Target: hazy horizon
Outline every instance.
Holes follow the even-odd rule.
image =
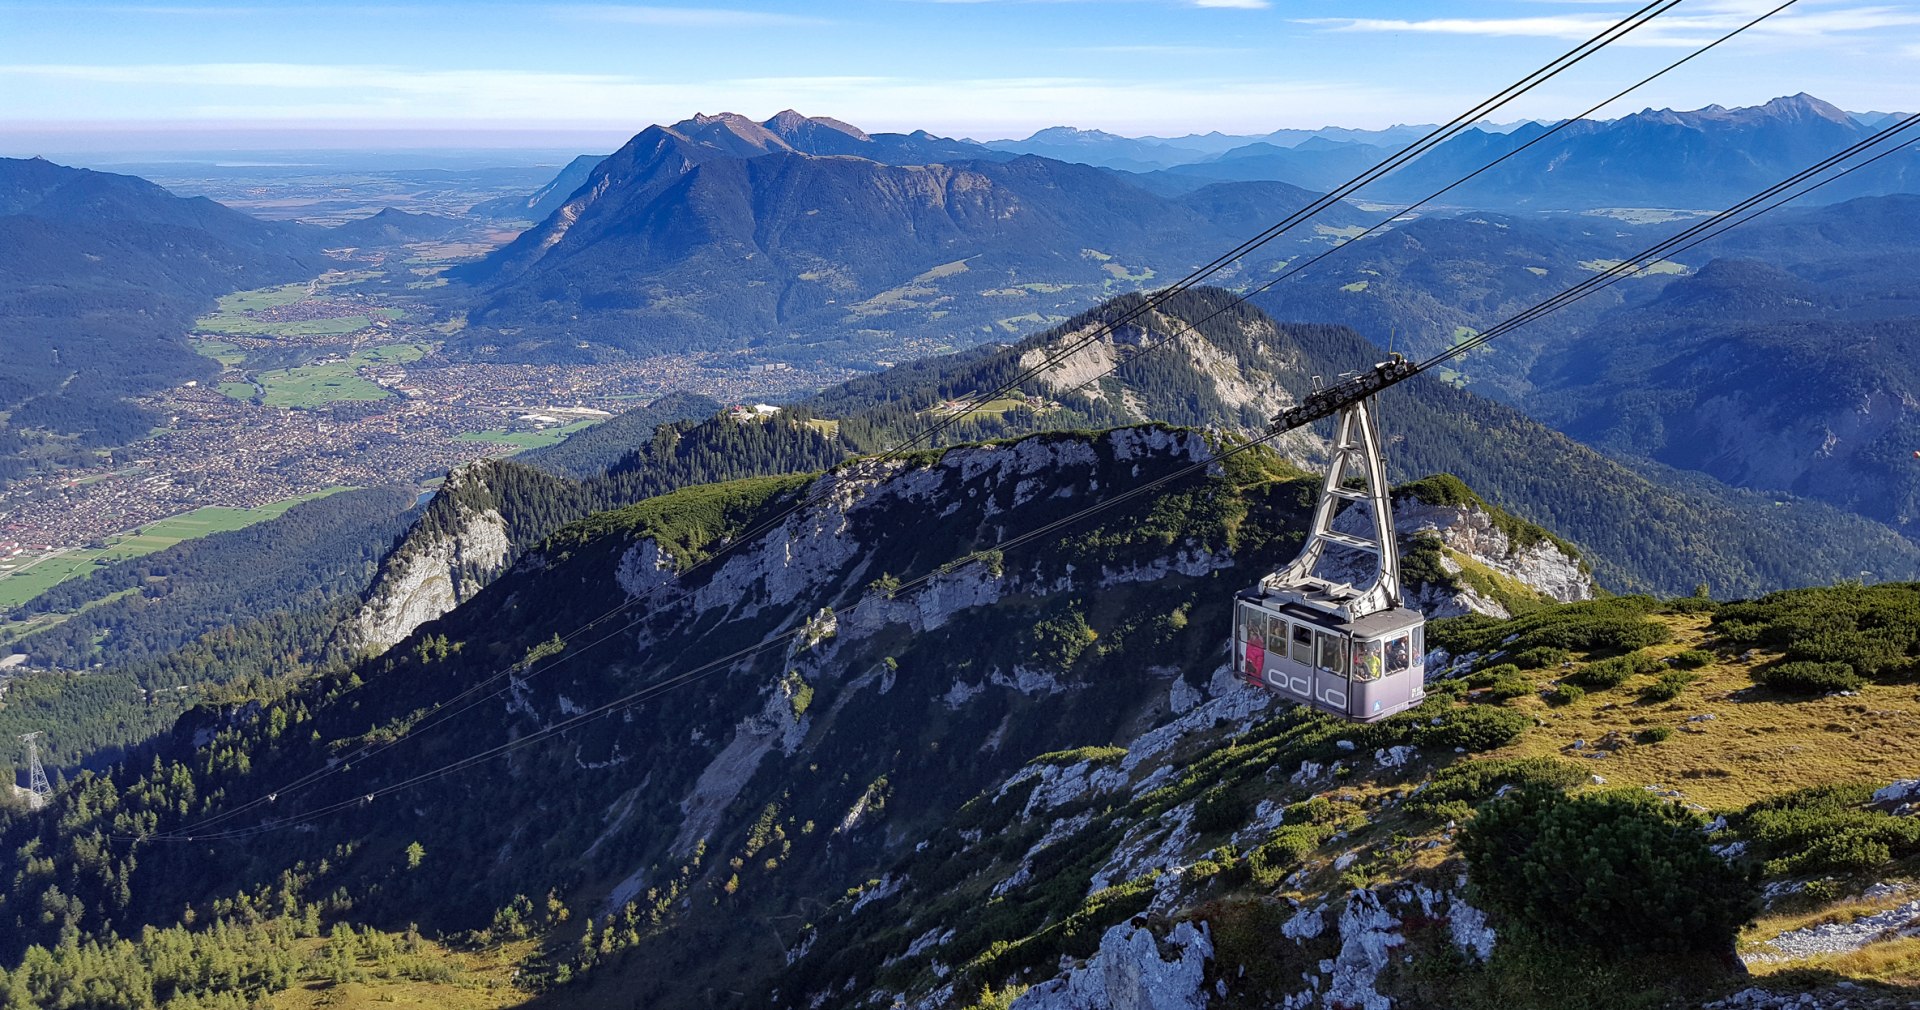
[[[745,0],[723,7],[548,3],[478,6],[433,0],[388,5],[315,7],[278,0],[219,0],[187,6],[83,2],[0,4],[0,142],[8,153],[279,149],[363,147],[609,150],[648,124],[725,110],[763,119],[784,108],[846,120],[874,133],[915,130],[983,140],[1017,138],[1061,124],[1131,136],[1219,132],[1241,136],[1333,125],[1365,129],[1444,120],[1626,14],[1631,4],[1490,0],[1451,16],[1411,17],[1400,3],[1360,0],[1333,9],[1307,0],[967,0],[847,0],[827,5]],[[1873,4],[1809,0],[1748,31],[1738,53],[1714,52],[1599,114],[1607,119],[1642,109],[1750,105],[1802,90],[1854,111],[1920,107],[1920,47],[1903,33],[1920,27],[1920,0]],[[1778,0],[1691,0],[1494,114],[1496,120],[1560,119],[1773,5]]]

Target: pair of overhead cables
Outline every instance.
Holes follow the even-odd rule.
[[[1282,272],[1249,289],[1237,293],[1226,304],[1196,319],[1180,321],[1178,330],[1165,332],[1157,339],[1150,339],[1131,348],[1122,359],[1074,386],[1053,394],[1061,398],[1069,397],[1169,343],[1182,334],[1196,331],[1200,326],[1243,305],[1256,296],[1396,222],[1402,218],[1546,140],[1579,121],[1793,6],[1799,0],[1787,0],[1779,5],[1734,28],[1718,38],[1567,119],[1562,120],[1517,147],[1443,187],[1377,221],[1374,225],[1302,262],[1288,265]],[[1125,323],[1119,320],[1092,335],[1095,340]],[[1091,340],[1076,340],[1068,354],[1087,345]],[[1005,394],[1008,386],[987,395],[991,399]],[[1143,314],[1137,310],[1129,319]]]
[[[1623,21],[1607,30],[1575,48],[1560,60],[1555,60],[1542,70],[1530,75],[1520,83],[1514,84],[1487,102],[1483,102],[1478,107],[1462,115],[1444,127],[1431,132],[1421,140],[1410,146],[1397,156],[1392,157],[1369,170],[1345,186],[1341,186],[1326,198],[1321,198],[1321,202],[1314,202],[1320,205],[1310,205],[1301,211],[1296,211],[1296,215],[1291,215],[1289,220],[1261,232],[1261,234],[1237,246],[1235,252],[1224,253],[1214,261],[1205,267],[1201,267],[1176,284],[1159,292],[1131,311],[1131,317],[1137,317],[1153,309],[1176,294],[1215,272],[1245,253],[1258,248],[1283,233],[1286,228],[1294,227],[1315,213],[1319,213],[1319,209],[1323,209],[1339,198],[1350,195],[1366,182],[1370,182],[1395,169],[1418,154],[1425,154],[1425,150],[1430,150],[1434,144],[1451,137],[1454,132],[1458,132],[1485,115],[1487,111],[1491,111],[1516,98],[1537,84],[1542,83],[1554,75],[1589,56],[1599,48],[1619,39],[1627,31],[1632,31],[1656,15],[1665,12],[1677,4],[1681,0],[1669,0],[1663,4],[1649,4],[1633,15],[1629,15]],[[337,758],[322,768],[318,768],[305,776],[301,776],[300,780],[295,780],[274,791],[243,805],[237,805],[209,817],[195,826],[196,830],[210,830],[218,824],[251,808],[268,803],[277,803],[278,795],[306,787],[341,770],[347,770],[353,766],[353,762],[358,762],[394,747],[406,739],[414,739],[431,728],[443,724],[457,714],[496,697],[499,690],[482,697],[473,697],[488,684],[492,684],[504,676],[511,676],[516,668],[509,668],[477,684],[471,685],[466,691],[431,709],[426,718],[431,721],[417,724],[395,739],[371,749],[364,749],[347,758]],[[1470,180],[1505,160],[1516,156],[1540,141],[1580,118],[1616,100],[1658,77],[1695,58],[1721,44],[1733,36],[1739,35],[1757,23],[1793,5],[1798,0],[1789,0],[1769,12],[1763,13],[1757,17],[1724,35],[1682,59],[1674,62],[1641,81],[1612,96],[1606,100],[1571,119],[1566,119],[1548,131],[1541,134],[1520,148],[1511,151],[1472,173],[1435,192],[1426,198],[1387,217],[1362,234],[1370,234],[1381,227],[1385,227],[1406,213],[1410,213],[1420,205],[1426,204],[1458,186]],[[739,543],[752,540],[765,528],[770,528],[785,518],[795,513],[810,503],[810,498],[802,496],[778,515],[771,517],[729,541],[727,547],[722,547],[722,551],[717,551],[693,567],[696,568],[716,560],[721,555]],[[1189,330],[1193,326],[1197,326],[1223,311],[1227,311],[1242,301],[1266,288],[1270,288],[1277,282],[1293,275],[1320,261],[1332,253],[1344,248],[1343,244],[1320,253],[1308,261],[1290,269],[1278,277],[1271,278],[1250,292],[1248,292],[1222,309],[1218,309],[1200,321],[1193,321],[1184,326]],[[977,401],[984,401],[990,399],[1007,390],[1016,386],[1026,378],[1031,378],[1031,374],[1043,373],[1053,365],[1080,348],[1067,348],[1048,354],[1048,361],[1017,378],[994,392],[977,397]],[[905,442],[877,458],[877,461],[883,461],[905,449],[931,436],[966,414],[963,408],[962,411],[957,411],[944,422],[940,422],[924,430],[914,438]],[[570,646],[570,639],[576,637],[618,613],[635,605],[642,600],[637,597],[627,601],[596,618],[575,632],[571,632],[562,640]],[[637,624],[637,622],[630,622],[608,636],[599,637],[581,649],[574,649],[574,651],[566,651],[559,660],[548,665],[552,666],[579,653],[613,637],[619,636]],[[1122,317],[1106,324],[1102,330],[1097,330],[1087,340],[1083,340],[1079,346],[1084,346],[1110,332],[1114,332],[1118,326],[1122,326],[1129,321],[1129,317]],[[1102,373],[1102,376],[1095,376],[1076,388],[1084,388],[1094,380],[1110,373],[1122,365],[1139,357],[1139,352],[1125,360],[1115,364],[1113,369],[1108,369],[1108,373]],[[456,705],[464,699],[470,699],[467,704],[457,709],[446,709],[451,705]],[[539,672],[543,672],[544,668],[540,670],[530,670],[527,676],[533,676]],[[686,574],[691,574],[691,567],[679,577],[684,580]],[[670,682],[662,682],[662,686],[678,682],[678,677]],[[1146,348],[1140,348],[1140,353],[1145,353],[1153,346],[1146,346]],[[568,721],[558,726],[572,726],[572,722]],[[1261,442],[1267,438],[1271,438],[1271,434],[1261,437]],[[1080,517],[1069,517],[1068,520],[1076,520]],[[148,837],[161,837],[161,835],[148,835]],[[198,835],[198,837],[209,837],[209,835]],[[1280,432],[1273,432],[1274,435]],[[772,643],[773,639],[767,642]]]
[[[1885,127],[1850,147],[1644,250],[1598,274],[1486,329],[1474,343],[1463,342],[1420,363],[1414,375],[1630,276],[1666,256],[1710,240],[1906,148],[1910,139],[1900,136],[1920,124],[1920,112]],[[731,668],[777,646],[785,646],[808,630],[805,623],[656,682],[523,736],[353,797],[244,827],[210,831],[180,831],[140,836],[114,836],[124,840],[208,842],[238,840],[358,807],[386,795],[443,778],[524,747],[535,745],[578,727]],[[991,553],[1019,547],[1204,470],[1312,420],[1277,422],[1266,431],[1073,513],[955,559],[894,588],[895,595],[982,560]],[[868,596],[847,607],[842,614],[853,614],[880,597]],[[1845,165],[1891,140],[1895,143],[1871,157]]]
[[[995,390],[976,396],[969,404],[886,451],[876,461],[887,462],[946,430],[977,407],[1057,365],[1082,349],[1201,282],[1241,258],[1477,123],[1487,116],[1678,5],[1683,0],[1654,0],[1380,162],[1153,295],[1140,305],[1067,346],[1047,353],[1044,360]],[[492,674],[433,707],[420,719],[395,738],[337,758],[263,795],[211,815],[195,825],[206,830],[290,795],[425,733],[494,698],[510,687],[487,690],[517,672],[517,665]],[[636,605],[650,604],[665,584],[629,598],[560,638],[563,651],[523,674],[529,679],[632,629],[646,614],[575,649],[575,640]],[[731,539],[720,549],[679,574],[672,584],[681,587],[681,593],[661,606],[670,606],[686,596],[686,576],[726,555],[734,546],[749,542],[815,502],[815,496],[803,495]],[[1695,57],[1797,0],[1789,0],[1780,7],[1694,53]],[[335,698],[358,689],[364,682],[339,693]],[[1659,72],[1664,73],[1688,61],[1684,59]],[[1312,260],[1317,263],[1339,245]]]

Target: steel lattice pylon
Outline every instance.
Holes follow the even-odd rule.
[[[29,804],[31,809],[37,810],[43,807],[52,794],[51,786],[40,760],[37,749],[37,738],[42,734],[34,732],[23,735],[20,739],[26,744],[29,766]]]

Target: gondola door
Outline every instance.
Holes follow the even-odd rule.
[[[1310,701],[1313,696],[1312,684],[1311,629],[1305,625],[1291,622],[1281,617],[1269,615],[1270,642],[1274,643],[1275,661],[1270,661],[1267,680],[1270,685],[1296,697]],[[1304,635],[1305,645],[1300,641]]]

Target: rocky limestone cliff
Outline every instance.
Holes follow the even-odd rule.
[[[463,502],[463,492],[484,492],[484,478],[480,463],[453,470],[436,495],[440,518],[434,525],[419,524],[383,562],[359,609],[340,632],[355,651],[378,653],[392,647],[425,623],[443,615],[474,595],[506,567],[513,549],[504,516],[495,508],[476,509]]]
[[[1103,930],[1094,948],[1083,957],[1061,956],[1055,968],[1018,971],[1028,984],[1011,1002],[1013,1010],[1194,1010],[1215,1005],[1244,1006],[1247,986],[1284,984],[1285,993],[1269,1005],[1295,1010],[1389,1010],[1398,1004],[1380,989],[1392,965],[1441,955],[1483,964],[1500,941],[1483,912],[1464,897],[1466,881],[1452,872],[1415,874],[1394,883],[1321,889],[1365,853],[1342,845],[1345,832],[1325,832],[1327,849],[1311,874],[1305,867],[1279,883],[1286,915],[1250,936],[1234,905],[1221,903],[1220,827],[1205,795],[1135,821],[1113,814],[1166,792],[1215,746],[1242,739],[1295,709],[1272,693],[1245,685],[1222,666],[1200,692],[1176,679],[1171,696],[1190,695],[1181,713],[1132,739],[1119,756],[1092,749],[1039,757],[983,797],[1011,820],[998,830],[1028,840],[1011,847],[989,843],[994,830],[946,827],[913,850],[958,844],[960,853],[995,852],[1000,870],[985,870],[995,899],[1018,904],[1048,889],[1062,850],[1089,849],[1106,855],[1093,864],[1079,918],[1130,900],[1139,912]],[[933,896],[917,890],[919,876],[939,871],[929,856],[888,873],[885,894],[841,905],[817,917],[821,934],[809,933],[789,959],[799,967],[831,955],[816,937],[839,934],[855,916],[905,917],[909,927],[894,934],[914,941],[887,959],[894,978],[913,979],[915,967],[945,980],[963,965],[989,975],[1019,963],[1006,948],[980,953],[963,948],[970,920],[941,918]],[[1375,781],[1396,790],[1378,809],[1392,810],[1432,757],[1407,744],[1366,752],[1344,738],[1333,742],[1340,759],[1272,769],[1263,779],[1289,793],[1345,804]],[[949,1010],[970,1006],[966,981],[925,990],[851,987],[834,1005]],[[1236,820],[1229,841],[1242,854],[1313,807],[1263,801]],[[778,1005],[825,1006],[816,992]]]
[[[1521,526],[1475,497],[1455,503],[1423,501],[1414,494],[1399,493],[1394,496],[1394,528],[1401,548],[1403,572],[1402,603],[1433,618],[1479,613],[1506,619],[1518,602],[1572,602],[1593,599],[1595,587],[1590,570],[1570,545],[1549,536],[1519,537]],[[1318,574],[1358,584],[1371,579],[1371,560],[1343,551],[1330,551]],[[1368,510],[1351,505],[1334,519],[1334,529],[1357,535],[1372,535],[1372,519]]]

